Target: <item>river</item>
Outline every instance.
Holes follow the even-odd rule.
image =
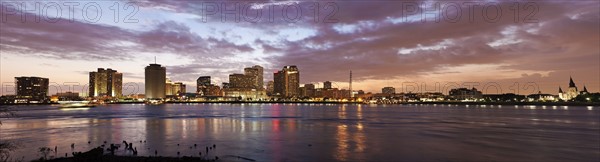
[[[30,160],[42,157],[37,151],[39,147],[59,148],[52,156],[62,157],[75,151],[85,151],[103,144],[120,143],[124,140],[131,142],[138,151],[138,156],[153,156],[156,150],[159,156],[179,156],[199,156],[198,152],[207,157],[219,156],[223,161],[246,161],[235,156],[261,161],[597,161],[600,157],[600,107],[580,106],[554,106],[444,105],[436,104],[388,105],[320,104],[167,104],[159,105],[125,104],[103,105],[91,108],[63,109],[51,105],[35,106],[15,106],[9,107],[16,113],[16,117],[0,119],[4,123],[0,127],[0,140],[16,143],[20,147],[11,153],[11,158]],[[214,144],[218,146],[206,155],[205,148]],[[121,149],[116,154],[129,155],[133,153]]]

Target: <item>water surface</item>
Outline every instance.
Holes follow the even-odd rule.
[[[105,105],[87,109],[60,109],[54,106],[19,106],[11,107],[17,114],[16,118],[2,119],[3,123],[0,127],[0,140],[17,142],[20,148],[12,153],[12,157],[30,160],[41,157],[37,152],[38,147],[58,147],[57,157],[75,151],[86,151],[104,143],[121,143],[125,139],[137,148],[140,156],[152,156],[156,150],[160,156],[187,156],[197,156],[200,151],[206,157],[205,146],[216,144],[218,148],[209,152],[208,157],[218,156],[227,161],[245,161],[229,155],[239,156],[261,161],[597,161],[600,157],[600,107],[556,106],[488,106],[434,105],[376,105],[308,104],[168,104],[155,106],[135,104]],[[121,151],[117,153],[131,156],[131,152]],[[75,142],[75,148],[71,149],[70,144]]]

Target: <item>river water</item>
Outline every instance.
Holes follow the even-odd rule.
[[[58,148],[57,152],[49,155],[62,157],[74,151],[86,151],[105,143],[120,143],[124,140],[131,142],[138,151],[138,156],[152,156],[157,152],[159,156],[188,156],[205,156],[210,157],[219,156],[222,161],[246,161],[235,156],[261,161],[598,161],[600,157],[600,107],[572,106],[554,106],[430,105],[371,105],[317,104],[172,104],[156,105],[123,104],[119,105],[105,105],[85,109],[61,109],[55,106],[16,106],[10,107],[17,115],[12,118],[1,118],[3,123],[0,127],[0,140],[14,142],[20,147],[11,153],[12,158],[31,160],[42,156],[36,151],[41,147]],[[129,155],[133,153],[121,149],[116,154]],[[206,147],[214,144],[218,147],[206,153]]]

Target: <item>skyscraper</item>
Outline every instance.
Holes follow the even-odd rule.
[[[254,65],[256,66],[245,68],[244,71],[245,75],[253,77],[252,84],[253,88],[258,90],[262,90],[264,89],[263,74],[263,67],[262,67],[258,65]]]
[[[272,95],[279,96],[285,97],[285,85],[286,84],[284,72],[282,71],[278,71],[274,73],[274,75],[273,90]]]
[[[173,88],[173,82],[168,78],[166,78],[165,87],[165,96],[169,96],[174,94],[173,90],[172,92]]]
[[[187,93],[186,92],[186,85],[181,82],[175,82],[174,84],[173,82],[172,89],[173,95],[178,95]]]
[[[119,73],[115,70],[108,68],[109,69],[98,68],[96,72],[89,72],[89,91],[88,96],[91,97],[107,96],[112,97],[122,97],[122,73]]]
[[[323,88],[326,89],[332,89],[332,82],[328,81],[326,81],[322,84],[324,84]]]
[[[315,93],[315,85],[313,84],[305,84],[303,88],[304,88],[303,92],[302,90],[300,96],[305,97],[314,97]]]
[[[229,88],[249,89],[255,89],[254,82],[255,84],[255,77],[250,75],[240,74],[230,74],[229,77]]]
[[[197,80],[197,86],[207,86],[211,85],[211,77],[209,76],[200,76]]]
[[[46,98],[48,95],[49,79],[47,78],[35,77],[15,77],[15,86],[16,96],[25,98],[40,99]]]
[[[274,89],[274,81],[268,81],[266,88],[266,92],[268,96],[273,95]]]
[[[206,91],[207,87],[211,86],[211,77],[209,76],[200,76],[197,80],[197,89],[196,93],[200,94],[202,92]]]
[[[166,90],[165,92],[166,85],[165,87],[166,79],[166,68],[161,66],[160,64],[150,64],[149,66],[145,67],[145,97],[147,98],[156,99],[161,98],[165,98],[166,94],[165,96]]]
[[[300,77],[298,68],[294,65],[290,66],[285,66],[282,70],[275,73],[274,74],[274,93],[279,95],[283,97],[295,97],[299,96],[299,85]]]

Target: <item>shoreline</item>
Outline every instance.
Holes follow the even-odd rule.
[[[596,102],[465,102],[443,101],[437,102],[411,102],[389,103],[373,103],[373,105],[412,105],[416,104],[433,105],[439,104],[446,105],[506,105],[529,106],[600,106],[600,103]],[[245,103],[254,104],[362,104],[369,105],[372,103],[356,102],[332,102],[322,101],[318,102],[310,101],[168,101],[162,104],[247,104]],[[57,103],[34,103],[32,104],[5,104],[3,105],[19,106],[42,105],[61,105]],[[117,102],[113,103],[106,103],[106,105],[119,104],[146,104],[143,102]]]
[[[34,162],[40,161],[57,162],[76,162],[80,161],[105,162],[115,162],[128,161],[151,162],[169,162],[173,161],[192,162],[208,162],[220,160],[218,156],[211,157],[201,156],[197,157],[193,156],[169,157],[170,156],[135,156],[137,155],[129,156],[120,155],[106,154],[109,152],[105,152],[103,147],[97,147],[85,152],[72,153],[73,156],[67,157],[61,157],[49,159],[45,159],[45,157],[41,157],[36,160],[31,160]],[[248,161],[254,161],[252,158]]]

